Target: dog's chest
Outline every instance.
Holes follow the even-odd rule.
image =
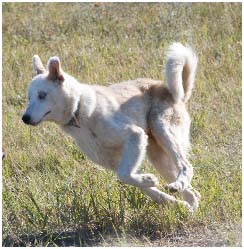
[[[65,132],[72,136],[75,141],[81,150],[83,152],[94,162],[100,165],[110,169],[115,170],[119,164],[121,152],[121,146],[117,146],[111,145],[108,142],[106,138],[109,134],[101,134],[93,130],[92,128],[88,127],[83,127],[77,128],[68,126],[63,128]]]

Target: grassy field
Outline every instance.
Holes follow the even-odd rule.
[[[159,246],[165,245],[206,246],[241,246],[241,123],[241,50],[242,46],[241,15],[241,3],[200,3],[188,4],[170,3],[3,3],[3,89],[2,93],[3,113],[3,144],[6,154],[2,167],[3,175],[3,246],[12,246],[99,245],[130,245]],[[194,92],[189,104],[189,109],[192,119],[191,136],[192,148],[191,161],[195,169],[193,184],[201,193],[202,199],[198,213],[191,215],[181,207],[163,206],[154,203],[135,188],[120,183],[112,172],[106,171],[90,162],[78,149],[70,138],[64,135],[55,124],[46,123],[34,128],[25,126],[20,119],[27,103],[26,91],[32,76],[32,55],[39,54],[45,64],[50,56],[58,55],[65,70],[83,82],[104,84],[142,77],[164,79],[165,53],[167,46],[174,41],[192,44],[199,56],[199,65]],[[144,169],[150,168],[149,162],[145,158]],[[160,185],[164,187],[164,181],[160,178]]]

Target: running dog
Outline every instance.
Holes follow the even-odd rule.
[[[175,204],[179,203],[191,210],[196,210],[199,204],[200,196],[199,192],[193,189],[191,185],[193,174],[193,168],[187,158],[190,147],[189,137],[190,123],[190,118],[186,108],[186,104],[191,95],[194,83],[198,60],[196,55],[192,49],[179,43],[174,43],[168,48],[166,66],[166,83],[156,80],[140,78],[106,86],[92,85],[80,83],[74,78],[62,70],[60,61],[58,57],[51,57],[48,62],[46,70],[37,54],[33,56],[33,66],[35,75],[28,90],[29,104],[22,118],[25,124],[35,126],[44,121],[51,121],[57,124],[76,141],[81,150],[95,163],[115,171],[120,181],[138,187],[153,200],[160,203],[170,202]],[[153,174],[147,173],[143,174],[138,171],[146,153],[153,165],[167,182],[167,189],[171,192],[181,192],[184,200],[178,200],[174,196],[161,191],[157,188],[158,180]]]

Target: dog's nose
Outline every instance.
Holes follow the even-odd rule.
[[[23,122],[26,124],[30,124],[31,116],[27,114],[24,114],[22,117]]]

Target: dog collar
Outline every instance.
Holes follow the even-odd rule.
[[[78,118],[79,113],[80,109],[80,102],[79,100],[76,111],[73,113],[72,112],[72,117],[68,123],[66,125],[70,126],[74,126],[75,127],[80,128],[80,124]]]

